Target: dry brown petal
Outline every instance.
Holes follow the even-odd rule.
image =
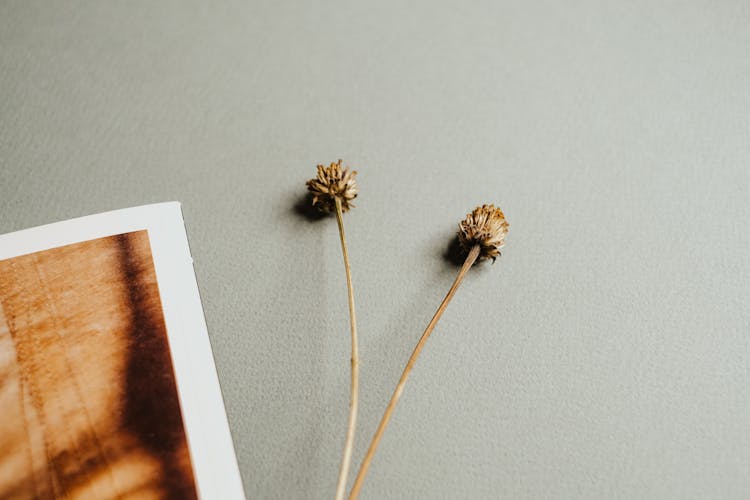
[[[504,244],[504,238],[508,232],[509,226],[501,209],[492,205],[485,204],[474,209],[459,225],[458,237],[462,247],[468,252],[475,245],[480,245],[480,253],[477,260],[495,259],[501,255],[500,250]]]
[[[341,200],[342,210],[345,212],[354,206],[351,201],[357,197],[358,191],[358,187],[355,177],[358,172],[341,167],[342,160],[338,160],[338,162],[332,163],[327,167],[320,165],[317,166],[317,177],[306,182],[308,190],[312,193],[313,198],[312,202],[315,207],[325,212],[330,212],[335,210],[335,198],[337,197]]]

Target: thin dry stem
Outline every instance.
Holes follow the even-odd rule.
[[[470,250],[462,267],[449,291],[443,300],[414,349],[409,359],[373,437],[371,443],[360,467],[348,500],[356,500],[359,495],[362,485],[382,436],[403,391],[410,373],[426,342],[440,318],[455,294],[465,275],[480,255],[481,245],[475,244]]]
[[[354,298],[351,270],[348,253],[343,222],[342,209],[342,202],[339,196],[335,196],[335,207],[346,274],[348,293],[348,301],[350,316],[351,342],[351,379],[350,408],[347,432],[336,492],[335,500],[343,500],[345,496],[346,486],[350,467],[354,441],[358,407],[358,381],[359,377],[358,344]]]

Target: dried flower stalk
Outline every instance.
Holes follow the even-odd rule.
[[[307,186],[313,197],[313,205],[322,211],[327,212],[335,211],[336,215],[345,269],[348,294],[348,302],[350,317],[351,347],[351,364],[350,407],[345,442],[335,496],[335,500],[343,500],[345,496],[346,485],[350,467],[354,441],[358,409],[358,393],[359,371],[358,342],[354,296],[350,264],[343,221],[343,213],[353,207],[352,200],[358,195],[358,188],[355,178],[357,172],[341,167],[342,159],[328,167],[317,165],[317,177],[308,181]]]
[[[487,259],[494,259],[500,255],[500,249],[503,245],[509,226],[502,211],[493,205],[482,205],[467,215],[466,219],[459,224],[459,232],[458,236],[462,247],[469,252],[461,268],[450,289],[438,308],[418,342],[411,355],[383,415],[358,472],[348,500],[357,500],[364,480],[383,434],[404,389],[406,382],[413,367],[431,333],[456,292],[467,272],[476,262]]]

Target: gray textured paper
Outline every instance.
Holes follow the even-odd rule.
[[[316,164],[342,158],[360,171],[361,194],[357,208],[346,216],[361,330],[361,419],[354,460],[358,464],[409,352],[457,271],[443,256],[457,223],[477,202],[499,202],[512,225],[505,254],[497,263],[472,270],[420,359],[366,481],[362,499],[564,498],[569,499],[741,499],[750,496],[750,232],[750,10],[746,1],[591,2],[245,2],[214,4],[199,2],[1,2],[0,7],[0,233],[115,208],[173,199],[181,200],[243,480],[249,499],[332,498],[342,445],[348,398],[348,340],[345,284],[334,219],[308,221],[295,209]]]

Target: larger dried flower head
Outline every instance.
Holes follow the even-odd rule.
[[[509,225],[501,209],[492,205],[485,204],[474,209],[459,225],[458,237],[462,247],[468,252],[475,245],[481,246],[478,261],[492,258],[493,262],[500,254],[500,249],[504,244],[504,239],[509,229]]]
[[[342,210],[345,212],[354,206],[351,202],[357,197],[358,191],[358,187],[355,178],[357,172],[341,167],[342,160],[338,160],[338,162],[332,163],[327,167],[320,165],[317,166],[317,177],[306,182],[306,186],[313,196],[312,204],[324,212],[330,212],[335,210],[335,200],[337,197],[341,200]]]

